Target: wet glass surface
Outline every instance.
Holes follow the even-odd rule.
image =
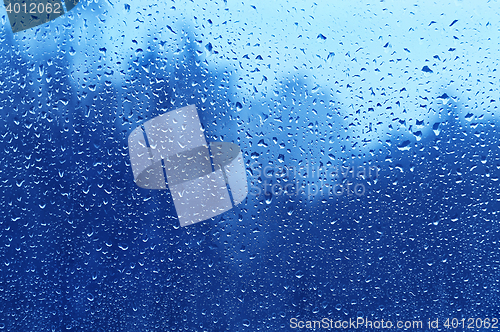
[[[499,260],[500,167],[498,121],[498,7],[492,3],[442,2],[359,2],[351,3],[196,1],[83,1],[73,6],[65,2],[65,15],[16,33],[5,5],[1,12],[0,143],[0,331],[296,331],[318,320],[325,329],[350,321],[362,322],[358,329],[367,328],[367,322],[411,323],[416,330],[470,327],[492,329],[498,320]],[[248,187],[246,198],[227,212],[181,228],[171,190],[148,190],[135,184],[128,139],[133,130],[164,113],[194,104],[207,142],[229,142],[240,148]],[[219,181],[235,203],[232,185],[226,176]]]

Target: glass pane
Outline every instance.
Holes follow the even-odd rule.
[[[497,27],[498,5],[484,2],[423,2],[181,1],[4,0],[1,30],[0,129],[0,331],[293,331],[301,329],[377,329],[381,328],[432,329],[492,329],[498,327],[498,216],[500,212],[497,60],[500,37]]]

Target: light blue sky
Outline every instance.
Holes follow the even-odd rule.
[[[342,114],[348,118],[355,110],[374,108],[360,119],[361,125],[351,128],[353,137],[368,138],[376,145],[384,143],[393,118],[406,119],[406,132],[400,132],[416,141],[411,132],[422,131],[423,136],[434,135],[431,125],[442,120],[439,109],[449,100],[435,99],[444,92],[456,98],[464,108],[457,110],[464,123],[489,120],[494,112],[498,80],[496,69],[500,35],[498,29],[498,6],[482,2],[453,1],[449,2],[420,1],[413,3],[405,1],[366,2],[338,1],[226,1],[209,2],[195,1],[108,1],[84,1],[67,15],[39,29],[16,34],[15,38],[27,58],[33,54],[45,54],[47,58],[68,48],[72,56],[72,77],[81,85],[104,84],[104,79],[94,73],[97,66],[106,65],[114,70],[110,80],[119,87],[127,77],[119,73],[132,66],[139,48],[147,52],[154,38],[163,43],[164,57],[175,57],[175,51],[188,37],[187,32],[193,30],[203,52],[196,56],[201,60],[206,60],[211,68],[228,70],[243,78],[239,99],[258,101],[272,95],[281,81],[292,76],[303,78],[310,83],[311,93],[320,90],[338,101]],[[367,133],[362,129],[379,122],[378,130]],[[210,43],[213,47],[212,53],[203,48]],[[434,73],[421,71],[427,65]],[[417,129],[416,120],[425,122]],[[259,94],[254,93],[253,86],[258,86]],[[252,72],[257,66],[260,71]]]

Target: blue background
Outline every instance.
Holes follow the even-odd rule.
[[[12,34],[7,23],[2,27],[0,106],[0,329],[11,331],[291,331],[289,319],[318,320],[327,317],[338,320],[360,317],[389,320],[418,320],[479,317],[498,317],[499,267],[499,136],[495,119],[480,116],[487,107],[495,117],[498,78],[490,71],[490,91],[478,87],[476,95],[486,92],[488,104],[479,104],[473,115],[469,109],[468,90],[437,85],[409,110],[393,100],[345,106],[333,86],[318,86],[304,67],[279,79],[264,76],[261,82],[276,81],[274,90],[258,86],[248,76],[223,65],[211,65],[202,54],[218,57],[217,47],[200,40],[198,27],[168,28],[184,36],[182,41],[163,42],[153,34],[136,40],[126,59],[88,34],[83,37],[74,23],[106,16],[107,8],[85,1],[73,14],[23,34]],[[327,168],[337,165],[379,168],[377,178],[357,179],[366,189],[365,195],[319,196],[249,195],[243,203],[225,214],[190,227],[180,228],[169,191],[148,191],[135,186],[128,156],[127,136],[137,126],[163,112],[196,103],[208,140],[235,142],[243,149],[250,186],[262,188],[263,183],[285,183],[297,180],[271,172],[256,174],[250,163],[274,170],[281,165],[299,167],[309,163]],[[372,111],[388,115],[374,139],[351,132],[351,127],[378,131],[361,123]],[[406,118],[416,110],[438,114],[439,120],[421,123],[423,133],[416,133],[421,117]],[[425,75],[416,85],[440,73],[422,71],[426,61],[415,65],[414,75]],[[464,80],[470,72],[458,65],[447,70],[458,71]],[[410,89],[401,76],[394,90]],[[320,182],[311,174],[300,175],[309,183]],[[239,90],[245,84],[253,87],[246,96]],[[142,23],[154,32],[156,24],[148,20]],[[130,22],[141,16],[131,11]],[[128,3],[113,5],[126,10]],[[42,51],[44,43],[54,48]],[[360,83],[365,91],[375,91]],[[26,42],[32,37],[38,44]]]

